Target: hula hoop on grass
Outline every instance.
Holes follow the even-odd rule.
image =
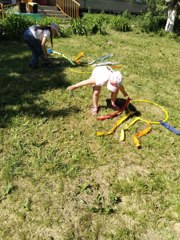
[[[73,69],[70,68],[70,71],[80,74],[91,74],[93,72],[86,72],[80,71]]]
[[[141,148],[141,144],[139,139],[150,132],[152,128],[151,124],[159,124],[164,125],[166,124],[166,128],[168,127],[169,129],[179,135],[180,133],[180,132],[169,126],[169,125],[165,123],[168,119],[168,112],[163,107],[156,103],[152,102],[148,100],[143,100],[140,99],[136,100],[132,100],[132,104],[134,102],[143,102],[152,104],[160,108],[164,114],[165,116],[163,121],[153,121],[141,118],[142,117],[137,117],[133,120],[132,120],[130,124],[129,124],[123,129],[121,129],[120,140],[121,141],[123,141],[125,138],[125,131],[127,130],[138,121],[142,121],[142,122],[146,123],[147,127],[142,130],[134,134],[133,137],[134,144],[135,144],[137,148]],[[128,109],[130,111],[126,115],[118,120],[115,124],[110,131],[104,132],[96,132],[96,135],[99,136],[105,136],[110,135],[115,132],[116,128],[119,126],[133,114],[136,113]],[[103,120],[105,119],[101,119],[99,120]],[[102,116],[105,117],[107,116]],[[128,108],[128,105],[127,106]],[[116,113],[117,115],[117,112]]]
[[[151,104],[156,106],[160,108],[164,114],[165,116],[164,120],[163,121],[163,122],[167,122],[169,115],[168,117],[168,113],[165,108],[158,104],[154,102],[147,100],[138,99],[136,100],[132,100],[132,104],[134,102],[143,102]],[[153,121],[141,118],[139,118],[143,121],[144,121],[148,122],[152,124],[160,124],[160,121]]]

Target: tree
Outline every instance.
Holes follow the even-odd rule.
[[[167,32],[172,32],[174,27],[175,20],[177,15],[177,11],[180,5],[180,4],[179,0],[166,0],[166,2],[168,6],[168,18],[166,23],[165,30]]]
[[[150,16],[160,15],[164,15],[165,11],[168,7],[168,16],[165,28],[165,31],[170,32],[172,32],[174,27],[175,20],[177,15],[178,9],[180,6],[180,0],[144,0],[148,7],[148,12],[152,15]]]
[[[165,0],[144,0],[144,3],[148,4],[147,5],[148,11],[151,15],[152,16],[163,15],[164,13],[165,8],[166,8],[165,4]]]

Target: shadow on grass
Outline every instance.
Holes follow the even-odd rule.
[[[49,90],[58,89],[66,89],[68,85],[70,85],[66,79],[66,76],[64,72],[65,68],[69,66],[69,63],[64,62],[60,62],[60,59],[52,60],[51,68],[46,68],[43,66],[33,70],[28,69],[28,64],[31,52],[27,48],[26,44],[19,42],[21,43],[6,41],[8,42],[1,42],[0,47],[0,64],[1,68],[0,75],[0,116],[1,114],[0,122],[0,126],[5,127],[12,122],[12,119],[17,116],[22,114],[31,115],[34,117],[41,117],[46,115],[48,117],[53,116],[51,117],[65,116],[69,114],[73,111],[78,111],[78,109],[61,109],[58,111],[50,111],[48,108],[48,102],[42,99],[40,95],[44,93]]]
[[[140,111],[138,111],[134,105],[130,102],[128,105],[128,106],[125,111],[127,113],[130,111],[136,112],[132,115],[135,116],[139,116],[141,115]],[[118,98],[116,101],[117,107],[118,105],[120,109],[125,105],[126,101],[126,99]],[[100,106],[103,108],[112,108],[111,105],[111,99],[106,99],[106,101],[107,105],[105,106]]]

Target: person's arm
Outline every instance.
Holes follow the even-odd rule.
[[[85,80],[84,80],[76,84],[72,85],[67,88],[67,90],[73,90],[80,87],[90,85],[95,85],[96,81],[95,83],[95,80],[89,79]]]
[[[48,58],[48,56],[46,46],[47,39],[44,35],[41,42],[41,46],[43,51],[44,59],[47,60]]]
[[[119,88],[119,89],[122,93],[124,97],[127,97],[128,95],[126,91],[125,90],[123,85],[122,84]]]

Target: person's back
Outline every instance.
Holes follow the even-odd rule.
[[[29,28],[32,33],[34,37],[35,38],[41,40],[42,40],[42,39],[44,36],[48,38],[49,40],[50,36],[50,28],[43,28],[38,25],[34,25],[30,27]]]

